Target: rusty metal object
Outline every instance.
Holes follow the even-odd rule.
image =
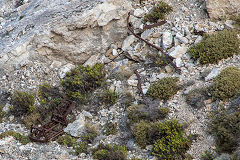
[[[145,25],[141,31],[142,32],[143,32],[148,29],[149,29],[160,26],[166,23],[168,21],[161,21],[153,24],[147,25]]]
[[[141,78],[138,71],[136,70],[134,70],[135,75],[136,74],[138,81],[137,87],[140,92],[141,95],[144,102],[145,104],[146,102],[146,98],[143,92],[142,88],[141,84],[142,86],[142,83]]]
[[[127,19],[127,26],[129,30],[134,36],[143,41],[150,46],[160,51],[166,59],[168,62],[169,63],[171,64],[180,75],[181,71],[173,62],[172,62],[174,58],[171,56],[165,53],[162,48],[159,47],[151,43],[144,39],[139,35],[137,35],[131,27],[131,25],[129,21],[130,15],[131,15],[129,11]]]
[[[63,134],[64,133],[63,129],[68,125],[67,116],[72,110],[74,106],[74,102],[69,102],[65,105],[59,105],[56,109],[52,115],[51,120],[51,121],[39,127],[35,126],[31,126],[30,133],[29,137],[31,141],[44,143],[50,141]]]

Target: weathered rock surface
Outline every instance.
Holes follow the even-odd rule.
[[[66,63],[81,64],[87,61],[92,56],[99,54],[104,54],[111,44],[114,43],[119,42],[125,38],[127,33],[126,22],[126,16],[131,7],[130,2],[123,0],[110,0],[102,2],[101,0],[75,0],[71,1],[63,0],[45,0],[41,1],[37,0],[33,0],[24,4],[17,8],[9,8],[14,2],[8,4],[5,0],[0,2],[4,6],[3,15],[10,14],[14,15],[11,17],[5,18],[1,25],[3,29],[0,32],[0,67],[9,70],[13,69],[12,67],[20,64],[27,63],[28,60],[34,57],[36,59],[43,59],[43,57],[50,61],[57,60],[62,62],[62,64]],[[9,13],[8,14],[9,10],[13,12]]]
[[[211,19],[219,20],[220,19],[225,19],[230,17],[234,15],[237,16],[240,12],[240,1],[238,0],[207,0],[206,3],[207,12],[208,12]]]

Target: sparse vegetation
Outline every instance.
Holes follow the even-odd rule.
[[[188,51],[193,59],[196,60],[200,60],[198,61],[202,64],[214,63],[218,63],[221,60],[226,58],[231,57],[235,54],[239,54],[239,41],[237,37],[237,32],[233,31],[223,30],[225,31],[220,31],[210,35],[205,36],[202,41],[194,46],[191,47]]]
[[[86,101],[87,97],[87,93],[91,92],[92,91],[101,85],[104,79],[104,74],[103,69],[104,65],[102,64],[97,64],[91,67],[89,66],[85,67],[81,65],[79,66],[67,73],[66,74],[65,78],[61,80],[62,84],[61,82],[62,85],[65,89],[67,96],[71,99],[78,100],[80,103],[80,101],[84,103]]]
[[[135,125],[135,126],[133,130],[133,135],[134,133],[136,143],[141,147],[145,149],[146,145],[153,144],[153,155],[154,155],[161,159],[180,159],[184,157],[184,155],[190,146],[191,142],[190,138],[185,135],[183,126],[179,123],[178,122],[178,121],[174,119],[172,120],[167,120],[163,122],[156,122],[152,123],[141,121]]]
[[[21,135],[21,134],[14,131],[8,131],[4,132],[0,134],[0,139],[2,139],[6,137],[11,136],[15,138],[17,140],[22,144],[25,145],[30,142],[30,138],[29,140],[28,136]]]
[[[223,108],[220,108],[210,116],[211,118],[210,129],[210,133],[212,133],[216,140],[217,150],[218,152],[231,153],[237,148],[239,143],[240,143],[239,136],[240,138],[240,112],[239,110],[232,113],[227,113],[227,110]]]
[[[208,92],[209,89],[204,87],[201,88],[197,88],[190,91],[189,92],[186,96],[186,102],[191,106],[195,108],[200,108],[205,106],[205,105],[204,101],[208,99],[209,98],[211,97],[208,94],[209,90]]]
[[[24,115],[28,113],[32,113],[35,109],[35,105],[34,107],[35,102],[35,98],[33,94],[26,92],[18,91],[14,91],[13,95],[11,97],[11,103],[13,107],[12,106],[11,111],[15,116],[19,116]]]
[[[166,77],[168,78],[163,78],[152,84],[151,85],[146,94],[149,97],[153,97],[151,98],[157,99],[157,98],[161,100],[167,100],[173,96],[175,94],[176,94],[180,87],[178,86],[177,81],[178,83],[178,78],[174,77]]]
[[[236,67],[228,67],[221,71],[221,72],[216,78],[212,87],[211,93],[214,99],[217,99],[226,100],[233,97],[238,94],[240,93],[240,69],[239,69]]]
[[[150,21],[148,22],[154,23],[158,21],[160,18],[161,20],[165,19],[165,16],[171,12],[172,12],[172,7],[170,6],[166,3],[162,1],[159,1],[157,5],[153,7],[153,9],[149,12],[151,13],[149,13],[144,16],[144,20],[145,22]]]
[[[147,57],[153,62],[153,66],[158,67],[162,67],[168,65],[168,62],[165,56],[163,55],[158,54],[160,53],[151,53],[153,54],[148,54]]]
[[[111,145],[109,144],[105,145],[100,143],[97,148],[93,150],[93,157],[94,159],[103,160],[126,160],[127,155],[127,151],[124,146],[116,145],[117,144]]]
[[[24,123],[27,129],[28,127],[28,130],[31,126],[32,125],[36,125],[38,123],[38,119],[40,119],[41,115],[39,113],[35,112],[34,112],[32,113],[31,113],[25,116],[24,119]]]
[[[3,121],[4,116],[5,118],[6,113],[7,112],[3,111],[3,106],[0,105],[0,123],[4,122]]]
[[[240,25],[240,13],[236,19],[237,24]]]
[[[105,125],[104,134],[107,135],[107,136],[112,134],[113,135],[114,135],[118,132],[117,127],[117,123],[109,122],[108,121]]]
[[[108,105],[112,105],[115,104],[118,98],[118,96],[116,92],[109,89],[105,89],[103,92],[102,96],[102,100],[104,104]]]
[[[212,155],[210,151],[206,151],[202,154],[201,159],[202,160],[214,160],[214,156]]]

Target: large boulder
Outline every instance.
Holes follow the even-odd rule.
[[[70,0],[29,0],[17,5],[18,0],[0,0],[0,4],[4,7],[0,7],[0,67],[8,70],[12,70],[14,66],[25,63],[33,57],[41,60],[44,58],[50,61],[59,61],[63,64],[69,63],[76,64],[83,64],[92,56],[99,57],[104,54],[111,44],[120,42],[126,37],[127,33],[126,20],[127,14],[131,8],[131,3],[127,0]]]
[[[207,12],[208,12],[211,19],[217,20],[221,20],[229,18],[233,16],[238,16],[238,15],[240,12],[240,0],[206,0],[206,6]]]

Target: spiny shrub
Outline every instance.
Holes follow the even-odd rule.
[[[153,150],[153,154],[162,159],[181,159],[186,152],[189,148],[191,144],[190,140],[185,136],[183,126],[176,120],[167,120],[167,121],[159,123],[154,124],[157,128],[157,137],[158,137],[154,144]]]
[[[210,98],[208,94],[209,90],[208,92],[208,88],[202,87],[204,88],[197,88],[190,91],[186,96],[186,102],[191,106],[195,108],[197,108],[204,107],[205,105],[204,101],[209,98]]]
[[[157,5],[153,7],[153,9],[149,12],[151,13],[149,13],[144,16],[144,20],[145,22],[150,21],[148,22],[154,23],[158,21],[160,19],[165,19],[165,16],[171,12],[172,12],[172,7],[170,6],[166,3],[162,1],[159,1]]]
[[[212,155],[210,151],[205,151],[201,156],[201,160],[214,160],[214,156]]]
[[[116,92],[109,89],[105,89],[103,92],[102,97],[102,101],[107,105],[112,105],[116,103],[118,98],[118,96]]]
[[[0,134],[0,139],[2,139],[6,137],[11,136],[15,138],[17,140],[22,144],[24,145],[30,142],[30,138],[29,140],[28,136],[24,136],[19,133],[18,133],[14,131],[7,131]]]
[[[127,151],[124,146],[116,145],[117,144],[112,145],[108,144],[107,145],[99,144],[97,148],[93,150],[93,157],[94,159],[103,160],[126,160],[127,156]]]
[[[25,115],[25,114],[33,112],[35,109],[35,105],[34,107],[35,102],[35,98],[33,94],[26,92],[18,91],[14,91],[14,92],[11,96],[11,104],[14,106],[11,108],[11,112],[16,116],[18,116]]]
[[[73,99],[82,101],[86,100],[87,96],[86,94],[92,91],[98,87],[100,87],[104,79],[104,74],[103,69],[104,65],[102,64],[97,64],[93,66],[92,67],[88,66],[85,67],[81,65],[79,66],[67,73],[66,74],[65,78],[61,80],[61,83],[62,85],[65,89],[67,96]]]
[[[228,114],[226,110],[226,109],[221,108],[214,113],[212,115],[210,125],[210,133],[212,133],[216,140],[217,147],[217,151],[220,152],[226,152],[231,153],[237,148],[240,141],[239,136],[240,138],[240,111],[236,111],[232,113]]]
[[[184,129],[183,127],[177,120],[173,119],[174,120],[167,120],[163,122],[148,123],[143,121],[141,121],[137,124],[135,126],[133,133],[135,137],[135,140],[139,146],[145,149],[146,145],[153,144],[153,152],[152,154],[156,156],[160,159],[180,159],[184,157],[184,155],[189,148],[191,144],[191,142],[190,138],[185,135]]]
[[[211,93],[214,99],[218,99],[225,100],[233,97],[239,93],[240,93],[240,69],[239,69],[236,67],[228,67],[221,71],[221,72],[216,78],[214,81],[214,83],[211,90]]]
[[[3,106],[0,105],[0,123],[4,122],[3,121],[4,116],[5,118],[6,113],[7,112],[3,111]]]
[[[154,83],[150,85],[150,87],[147,92],[146,95],[149,97],[153,97],[151,98],[157,99],[157,98],[161,100],[167,100],[175,94],[176,94],[179,89],[179,87],[177,83],[178,82],[178,78],[174,77],[166,77],[168,78],[163,78]]]
[[[202,41],[194,46],[191,47],[188,51],[193,59],[196,60],[200,60],[198,61],[202,64],[206,64],[210,63],[212,64],[217,63],[221,60],[226,58],[231,57],[235,54],[239,54],[239,41],[237,37],[237,32],[233,31],[225,30],[224,31],[220,31],[204,37]]]
[[[156,107],[148,106],[142,104],[140,105],[131,105],[131,106],[127,108],[129,123],[132,124],[140,122],[141,120],[150,121],[155,121],[160,119],[164,119],[168,114],[170,112],[168,107],[161,107],[160,109]]]
[[[108,121],[105,125],[104,134],[107,135],[107,136],[112,134],[113,135],[117,134],[118,130],[117,129],[117,123],[109,122]]]

